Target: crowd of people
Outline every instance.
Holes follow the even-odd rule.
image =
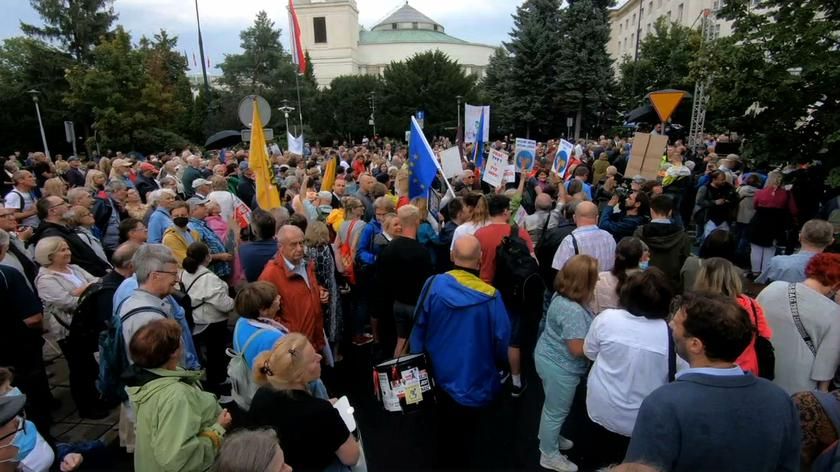
[[[840,198],[824,188],[822,166],[804,161],[774,167],[714,153],[719,140],[709,136],[703,150],[690,151],[678,140],[667,145],[658,175],[626,175],[632,141],[604,138],[579,141],[563,176],[554,171],[555,141],[539,143],[533,168],[518,169],[513,180],[492,189],[467,148],[460,175],[446,183],[441,172],[426,195],[410,195],[411,167],[405,146],[376,138],[361,145],[306,146],[302,156],[276,152],[269,157],[281,206],[262,209],[247,151],[174,152],[145,156],[116,154],[94,159],[16,153],[4,159],[0,223],[0,415],[0,470],[83,470],[91,444],[57,444],[50,433],[54,405],[45,365],[44,344],[66,358],[73,401],[81,418],[102,419],[119,408],[119,438],[138,471],[222,471],[349,470],[365,464],[359,432],[321,378],[322,367],[339,371],[351,350],[369,352],[371,366],[411,354],[425,354],[432,369],[438,465],[446,469],[471,468],[482,453],[476,434],[504,397],[520,398],[528,388],[543,388],[544,402],[534,441],[539,441],[539,464],[549,470],[794,470],[812,465],[840,436],[830,423],[840,412],[840,392],[834,382],[840,363],[840,254]],[[491,146],[515,158],[512,144],[496,141]],[[432,143],[437,152],[449,143],[441,139]],[[569,428],[573,416],[587,420]]]

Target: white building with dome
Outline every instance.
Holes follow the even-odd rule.
[[[358,23],[358,9],[355,0],[296,0],[295,7],[301,28],[303,49],[309,53],[313,66],[314,74],[320,87],[327,87],[334,78],[344,75],[381,74],[392,61],[403,61],[418,53],[439,50],[460,64],[466,72],[482,76],[496,47],[462,40],[446,34],[444,27],[406,3],[368,30]]]

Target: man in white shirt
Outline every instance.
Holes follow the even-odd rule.
[[[575,210],[574,219],[577,227],[570,235],[563,239],[554,256],[551,268],[560,271],[567,261],[574,256],[580,254],[590,255],[598,260],[599,272],[612,270],[614,264],[616,243],[614,237],[608,232],[598,228],[598,207],[590,201],[579,202]]]
[[[36,177],[30,172],[25,170],[21,170],[14,173],[12,178],[16,186],[4,197],[5,202],[4,204],[5,208],[15,209],[15,219],[23,226],[27,226],[34,228],[38,226],[40,222],[35,204],[37,200],[33,192],[37,185]]]

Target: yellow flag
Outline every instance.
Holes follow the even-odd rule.
[[[249,167],[253,170],[256,186],[256,198],[258,206],[264,210],[268,210],[282,206],[277,188],[274,182],[274,174],[273,167],[270,163],[267,152],[265,139],[258,107],[256,100],[253,101],[253,109],[250,146],[249,153]]]
[[[323,191],[332,191],[335,182],[337,166],[337,157],[332,157],[329,161],[325,170],[320,190]]]

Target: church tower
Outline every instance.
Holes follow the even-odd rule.
[[[358,8],[355,0],[297,0],[294,2],[301,30],[301,40],[304,50],[309,53],[313,66],[314,75],[320,87],[327,87],[331,80],[342,75],[354,75],[359,73],[359,65],[357,61],[357,53],[359,38]]]

